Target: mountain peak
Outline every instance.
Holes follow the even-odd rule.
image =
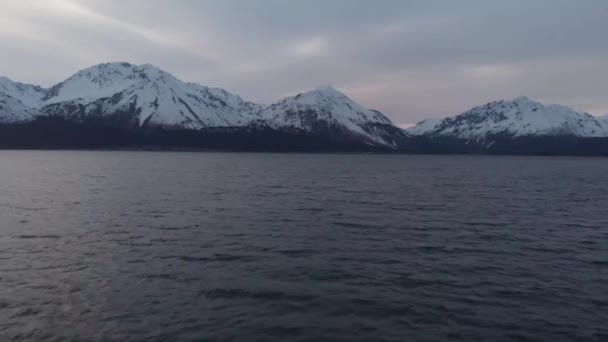
[[[533,102],[526,96],[519,96],[515,98],[514,97],[513,102]]]
[[[496,101],[489,102],[483,105],[476,107],[468,113],[474,113],[482,112],[485,110],[494,109],[499,111],[503,111],[515,108],[519,108],[518,112],[524,113],[530,111],[535,111],[544,107],[542,103],[534,101],[529,98],[525,96],[521,96],[508,100],[505,99]]]
[[[148,71],[148,72],[163,73],[167,74],[169,73],[165,71],[158,67],[154,65],[149,63],[146,63],[138,66],[134,66],[136,67],[136,69]]]
[[[146,63],[139,65],[139,67],[144,68],[148,68],[159,69],[158,67],[150,63]]]
[[[300,93],[294,96],[287,98],[283,100],[291,100],[305,104],[317,104],[321,102],[330,101],[340,101],[342,102],[347,101],[354,102],[343,93],[339,91],[333,87],[328,85],[323,85],[309,91]]]
[[[314,91],[327,92],[337,92],[337,90],[331,85],[327,84],[323,84],[318,86],[314,89]]]
[[[30,107],[36,105],[39,101],[44,95],[46,90],[38,86],[27,84],[22,83],[14,81],[7,77],[0,76],[0,93],[13,98],[17,100]]]
[[[136,65],[126,62],[108,62],[104,63],[100,63],[80,70],[76,74],[76,75],[88,72],[97,71],[105,72],[117,70],[131,70]]]
[[[478,139],[497,135],[520,136],[572,136],[587,137],[608,136],[608,128],[598,119],[588,114],[579,112],[562,105],[545,105],[531,100],[526,97],[519,97],[511,101],[497,101],[476,107],[462,114],[444,119],[438,122],[422,122],[408,132],[418,135],[441,135],[469,139]]]
[[[80,78],[87,78],[91,79],[98,78],[104,78],[110,77],[114,78],[127,75],[133,72],[134,65],[124,62],[113,62],[109,63],[102,63],[91,66],[80,70],[68,78],[68,80],[72,80]]]
[[[384,140],[381,133],[382,127],[375,131],[373,127],[392,126],[391,121],[380,112],[368,109],[358,104],[341,92],[330,86],[324,85],[304,93],[285,98],[265,108],[261,113],[262,117],[278,126],[299,128],[311,132],[324,132],[328,131],[341,132],[348,132],[353,135],[362,137],[370,142],[385,145],[392,146],[392,142]]]
[[[111,62],[99,64],[80,70],[61,83],[57,84],[50,88],[44,99],[45,104],[49,104],[82,99],[86,102],[89,99],[109,97],[122,92],[132,87],[139,88],[151,85],[155,82],[169,84],[179,83],[179,81],[172,75],[151,64],[136,65],[126,62]]]
[[[156,66],[149,63],[138,65],[127,62],[117,62],[109,62],[97,64],[87,68],[80,70],[71,77],[86,76],[92,77],[100,75],[115,75],[117,76],[122,75],[127,76],[137,72],[147,72],[169,74]]]
[[[345,97],[346,95],[338,90],[334,87],[330,85],[321,85],[311,91],[312,93],[316,93],[319,94],[323,96],[334,97]]]
[[[98,64],[92,67],[120,67],[129,68],[135,66],[134,64],[127,62],[121,61],[118,61],[114,62],[107,62]]]
[[[534,103],[534,101],[530,100],[528,97],[524,96],[520,96],[515,98],[514,98],[512,102],[519,103],[519,104],[523,104]]]

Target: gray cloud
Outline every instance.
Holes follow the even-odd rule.
[[[608,113],[608,47],[604,37],[608,29],[608,2],[601,0],[572,1],[568,0],[457,1],[339,0],[282,1],[276,0],[169,1],[165,0],[98,1],[58,0],[53,1],[5,0],[0,5],[0,73],[15,79],[48,86],[63,79],[80,68],[107,61],[151,62],[185,80],[226,88],[248,99],[268,103],[281,97],[324,84],[333,84],[364,105],[384,111],[395,123],[412,123],[425,118],[456,114],[486,101],[523,95],[546,102],[560,103],[598,114]]]

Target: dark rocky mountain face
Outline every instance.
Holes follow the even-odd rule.
[[[394,148],[371,144],[349,135],[345,135],[332,129],[315,133],[292,127],[285,127],[278,129],[262,124],[240,127],[212,127],[195,130],[179,128],[127,126],[126,121],[112,122],[106,117],[101,121],[90,119],[81,123],[59,116],[43,116],[31,121],[7,124],[0,124],[0,148],[17,149],[21,148],[36,149],[52,148],[67,149],[171,149],[235,151],[258,151],[281,152],[295,151],[314,152],[397,152]]]

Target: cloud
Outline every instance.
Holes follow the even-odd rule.
[[[328,39],[325,37],[314,37],[295,44],[291,49],[292,54],[298,57],[320,57],[324,56],[327,52],[329,45]]]
[[[153,63],[182,79],[225,88],[252,100],[266,103],[323,84],[333,84],[364,105],[383,111],[395,122],[408,124],[425,118],[457,114],[485,101],[526,95],[534,99],[563,104],[591,112],[608,113],[608,64],[608,45],[604,43],[608,25],[608,2],[601,0],[572,1],[566,0],[459,1],[395,0],[311,0],[304,2],[273,0],[186,0],[180,1],[148,0],[57,0],[53,1],[5,0],[0,3],[0,73],[15,79],[48,86],[64,79],[76,70],[104,61],[129,61],[135,63]]]

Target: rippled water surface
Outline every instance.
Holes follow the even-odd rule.
[[[185,153],[110,152],[4,151],[0,153],[0,341],[337,341],[528,340],[533,341],[608,340],[608,159],[517,157]]]

